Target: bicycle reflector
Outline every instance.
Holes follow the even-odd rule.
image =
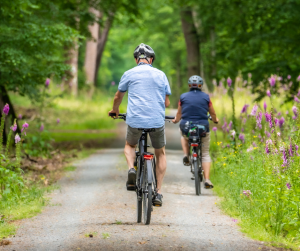
[[[193,157],[197,157],[197,153],[193,153]]]
[[[192,143],[191,146],[196,147],[199,145],[196,143]]]
[[[144,159],[148,160],[152,160],[153,159],[153,155],[148,154],[144,154]]]

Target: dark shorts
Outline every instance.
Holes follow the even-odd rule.
[[[154,132],[150,132],[149,134],[153,148],[158,149],[159,149],[165,146],[166,145],[165,128],[164,126],[160,128],[156,128]],[[126,136],[126,140],[129,144],[133,146],[137,145],[140,138],[142,134],[142,131],[137,128],[133,128],[128,125],[127,130]]]

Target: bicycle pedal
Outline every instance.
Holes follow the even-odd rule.
[[[130,191],[135,191],[136,190],[136,186],[134,185],[126,185],[127,190]]]
[[[157,207],[161,207],[163,205],[159,204],[153,204],[153,206]]]

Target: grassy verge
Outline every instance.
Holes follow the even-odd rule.
[[[26,196],[13,203],[11,202],[2,202],[0,208],[0,239],[10,236],[14,235],[18,227],[18,221],[22,219],[29,218],[33,217],[42,212],[43,208],[51,202],[48,196],[49,193],[58,188],[58,186],[54,183],[63,176],[67,172],[74,171],[77,169],[71,163],[74,161],[85,158],[94,153],[96,149],[84,149],[80,151],[76,151],[76,158],[70,158],[66,164],[59,169],[51,172],[44,173],[44,171],[35,171],[25,172],[24,177],[28,188],[26,192]],[[45,183],[44,180],[49,180],[49,183]]]

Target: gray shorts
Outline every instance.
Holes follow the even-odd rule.
[[[156,128],[154,132],[150,132],[149,134],[152,144],[153,148],[158,149],[159,149],[165,146],[166,145],[165,128],[164,126],[160,128]],[[126,140],[128,143],[129,144],[133,146],[137,145],[140,137],[141,137],[142,131],[137,128],[133,128],[128,125],[127,130],[126,136]]]

